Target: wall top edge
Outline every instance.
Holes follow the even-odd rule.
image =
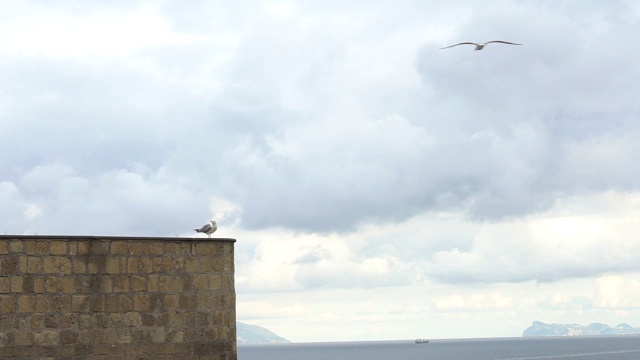
[[[105,236],[83,235],[42,235],[0,235],[0,239],[15,240],[46,240],[50,239],[55,240],[130,240],[149,241],[153,240],[176,241],[205,242],[236,242],[236,239],[230,238],[216,238],[200,237],[196,238],[192,237],[152,237],[130,236]]]

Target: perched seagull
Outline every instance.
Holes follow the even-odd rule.
[[[474,45],[475,47],[475,51],[481,50],[487,45],[491,43],[499,43],[513,45],[523,45],[521,44],[515,43],[497,40],[493,41],[482,43],[464,42],[445,47],[439,49],[445,49],[461,45]]]
[[[207,224],[203,226],[199,229],[194,229],[194,231],[207,234],[210,239],[211,235],[212,234],[217,230],[217,226],[216,221],[210,221],[210,224]]]

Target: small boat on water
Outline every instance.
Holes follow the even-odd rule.
[[[421,339],[419,338],[415,340],[416,345],[417,344],[420,344],[429,343],[429,340],[427,339]]]

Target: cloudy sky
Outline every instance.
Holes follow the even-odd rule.
[[[488,5],[475,1],[109,1],[2,1],[0,26],[0,232],[8,234],[70,234],[155,236],[195,236],[191,229],[215,218],[220,225],[216,236],[236,238],[237,320],[266,327],[291,341],[318,341],[519,336],[532,322],[629,324],[640,327],[640,85],[640,3],[631,0],[589,1],[497,0]],[[439,51],[452,43],[495,39],[523,43],[519,46],[493,44],[478,53],[469,45]]]

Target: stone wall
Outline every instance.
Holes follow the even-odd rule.
[[[236,348],[234,268],[234,239],[152,238],[57,236],[5,236],[0,237],[0,359],[94,359],[98,360],[147,359],[182,359],[236,360]]]

